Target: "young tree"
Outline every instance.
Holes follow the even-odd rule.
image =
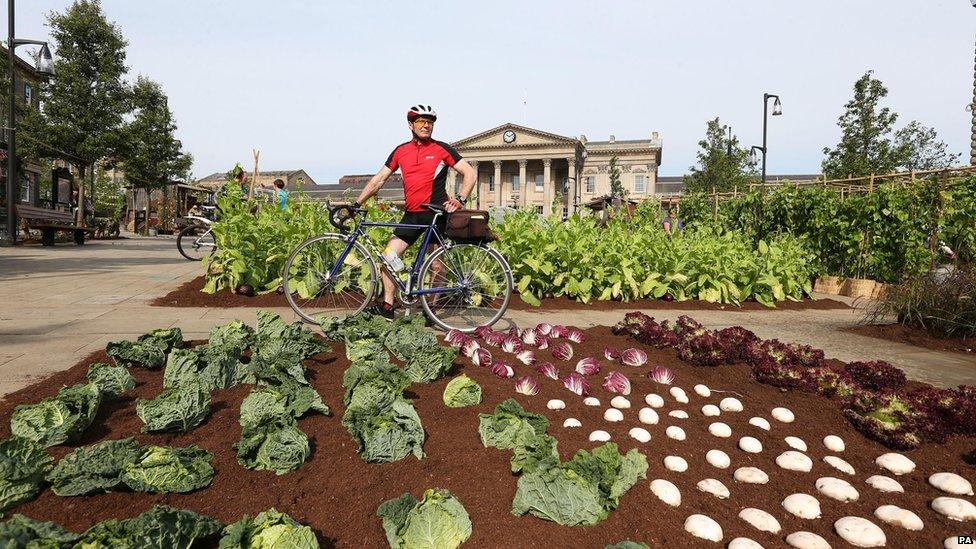
[[[608,168],[610,188],[610,194],[611,198],[618,199],[623,197],[623,189],[620,177],[620,170],[618,166],[618,157],[615,155],[611,157]]]
[[[962,155],[955,153],[949,153],[947,145],[939,139],[936,130],[925,126],[916,121],[911,121],[908,125],[896,132],[894,136],[894,147],[900,159],[899,167],[907,171],[917,171],[938,169],[951,167]]]
[[[726,134],[727,128],[721,124],[720,119],[717,117],[707,122],[705,139],[699,141],[698,165],[689,168],[690,174],[684,177],[686,189],[691,192],[702,191],[731,191],[735,186],[744,187],[751,181],[756,180],[756,161],[749,155],[749,151],[739,146],[739,139],[734,135],[729,139]]]
[[[47,16],[56,53],[54,66],[55,74],[41,89],[42,112],[30,110],[18,127],[26,135],[42,140],[67,155],[65,159],[75,167],[81,176],[79,203],[84,204],[85,176],[91,176],[95,162],[114,156],[125,114],[129,111],[129,92],[122,78],[127,73],[125,48],[127,43],[118,27],[106,19],[99,0],[77,0],[62,13],[53,12]],[[25,139],[25,155],[38,157],[50,157],[62,154]],[[84,222],[83,208],[79,208],[79,224]]]
[[[154,189],[167,184],[174,179],[189,172],[192,162],[192,157],[182,151],[182,143],[175,137],[176,125],[169,107],[167,98],[159,84],[140,75],[133,89],[132,99],[135,112],[133,119],[122,131],[124,139],[120,160],[127,179],[134,188],[144,188],[147,195]],[[147,200],[147,221],[149,216]]]
[[[828,177],[838,178],[851,176],[863,176],[888,173],[896,169],[900,163],[899,152],[889,137],[898,115],[887,107],[879,108],[880,101],[887,96],[888,91],[881,81],[872,76],[873,71],[868,71],[854,84],[854,98],[845,105],[845,112],[839,117],[838,122],[842,132],[841,140],[835,148],[824,147],[823,151],[826,156],[822,163],[822,168]]]

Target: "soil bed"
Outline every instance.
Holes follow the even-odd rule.
[[[924,330],[897,323],[878,325],[873,324],[848,327],[843,330],[855,334],[907,344],[931,350],[953,352],[971,355],[976,353],[976,338],[940,338],[930,335]]]
[[[778,302],[776,308],[769,308],[754,301],[747,301],[738,306],[727,304],[711,303],[699,300],[688,300],[683,302],[646,299],[627,302],[594,300],[589,303],[583,303],[564,296],[544,299],[540,307],[534,307],[521,300],[517,295],[513,295],[509,305],[509,310],[619,310],[625,308],[629,310],[677,310],[690,311],[713,310],[738,311],[817,310],[849,309],[848,305],[840,301],[832,299],[807,299],[800,302],[788,301]],[[227,290],[212,294],[206,294],[201,291],[205,283],[205,277],[201,276],[184,283],[174,290],[150,302],[150,305],[160,307],[216,307],[221,308],[244,307],[289,307],[284,295],[275,293],[249,297],[235,294]]]
[[[527,373],[540,380],[541,394],[531,397],[514,393],[514,379],[502,379],[460,357],[451,376],[464,372],[482,385],[485,400],[479,405],[460,409],[446,408],[441,397],[450,376],[428,385],[414,384],[408,390],[427,432],[423,461],[409,457],[393,464],[366,464],[340,421],[343,414],[341,378],[348,364],[341,344],[307,361],[309,379],[331,408],[333,416],[311,415],[298,422],[312,442],[313,455],[296,471],[279,476],[267,471],[250,471],[238,465],[232,446],[240,437],[239,406],[251,387],[244,385],[213,393],[213,414],[204,424],[187,434],[152,435],[139,432],[142,424],[135,413],[134,398],[153,398],[162,388],[162,370],[131,369],[138,385],[123,400],[105,403],[80,445],[134,435],[141,444],[198,445],[214,453],[215,476],[211,487],[189,494],[153,495],[123,492],[67,498],[46,490],[38,499],[11,510],[37,519],[51,520],[78,532],[103,519],[132,517],[159,503],[189,509],[229,522],[274,506],[314,529],[324,547],[386,547],[386,540],[375,509],[383,502],[408,491],[419,497],[427,487],[450,489],[465,506],[473,523],[473,535],[464,547],[597,547],[627,539],[644,542],[651,546],[702,547],[702,542],[682,531],[684,519],[701,512],[717,520],[724,530],[724,544],[738,536],[747,536],[768,547],[781,546],[786,535],[797,530],[815,531],[836,547],[848,546],[833,532],[832,522],[846,515],[862,516],[881,526],[888,536],[888,547],[938,547],[947,536],[972,531],[966,526],[943,519],[928,506],[940,493],[926,483],[928,475],[941,471],[954,472],[972,480],[975,471],[961,459],[976,443],[972,438],[953,438],[943,445],[928,445],[906,454],[919,465],[916,472],[896,478],[907,490],[902,494],[883,494],[864,484],[868,475],[885,474],[872,460],[889,450],[859,435],[842,416],[839,406],[813,394],[786,392],[752,381],[746,364],[701,369],[678,360],[673,350],[648,349],[648,367],[611,366],[602,356],[603,346],[640,347],[628,337],[612,335],[606,326],[588,330],[572,361],[554,361],[546,351],[536,351],[541,360],[551,360],[565,376],[582,356],[596,356],[604,368],[600,375],[589,378],[591,395],[601,399],[601,407],[588,407],[558,382],[536,374],[527,366],[516,365],[516,378]],[[648,479],[639,481],[604,522],[591,527],[565,527],[530,516],[516,517],[510,511],[518,480],[510,471],[510,452],[483,448],[478,437],[478,413],[491,413],[498,403],[513,396],[530,411],[547,415],[564,461],[578,449],[598,446],[586,440],[592,429],[608,430],[623,452],[635,447],[648,456]],[[9,418],[15,405],[39,401],[61,387],[82,381],[89,363],[109,358],[99,351],[65,372],[58,373],[0,400],[0,435],[9,437]],[[624,411],[625,422],[608,424],[601,418],[612,396],[600,387],[604,375],[614,368],[632,380],[631,409]],[[666,403],[658,425],[644,425],[652,435],[651,443],[641,444],[627,436],[648,391],[662,395]],[[777,467],[773,459],[788,448],[783,437],[798,436],[808,443],[814,467],[811,473],[791,473]],[[717,404],[727,393],[702,398],[691,390],[696,383],[740,394],[746,411],[706,419],[699,410],[705,403]],[[872,516],[875,507],[890,503],[916,512],[926,525],[920,533],[884,525]],[[845,477],[860,493],[860,500],[844,504],[817,494],[813,483],[821,476]],[[803,521],[785,512],[779,502],[796,491],[814,495],[821,502],[823,518]],[[678,405],[666,390],[644,376],[653,365],[665,365],[676,371],[675,385],[687,390],[691,404]],[[820,461],[828,453],[820,442],[827,433],[841,436],[848,446],[840,456],[856,468],[852,478]],[[784,527],[779,536],[759,531],[736,517],[744,507],[757,507],[774,515]],[[649,491],[649,482],[657,477],[672,480],[683,494],[680,508],[667,507]],[[771,477],[767,485],[737,484],[731,479],[734,469],[744,466],[758,466]],[[731,498],[724,501],[698,491],[694,484],[705,478],[717,478],[731,490]],[[714,448],[727,452],[733,465],[722,471],[704,462],[705,452]],[[669,473],[661,462],[666,455],[682,455],[691,466],[685,473]],[[765,451],[749,455],[736,448],[739,436],[758,437]],[[788,406],[798,419],[789,425],[773,421],[768,412],[775,406]],[[732,427],[733,437],[721,440],[707,433],[711,421],[723,421]],[[668,425],[682,426],[689,436],[683,443],[670,440],[663,433]],[[770,433],[747,425],[753,415],[766,417],[773,425]],[[553,397],[566,401],[565,410],[548,411],[545,404]],[[564,429],[561,423],[570,416],[584,423],[581,429]],[[668,410],[687,410],[689,419],[671,419]],[[48,449],[58,459],[72,448],[61,446]],[[489,348],[494,356],[518,364],[498,348]]]

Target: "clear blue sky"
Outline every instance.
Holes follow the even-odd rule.
[[[692,165],[707,119],[719,115],[747,145],[761,143],[762,92],[781,94],[785,115],[769,120],[769,173],[819,172],[823,146],[835,145],[840,134],[835,124],[855,80],[870,68],[891,89],[887,104],[900,113],[899,126],[914,118],[936,128],[953,151],[968,155],[970,123],[965,107],[972,99],[976,11],[967,0],[826,0],[818,1],[736,0],[593,2],[572,1],[420,2],[403,1],[341,2],[222,0],[103,0],[104,10],[127,36],[131,80],[141,73],[160,82],[168,93],[185,147],[195,156],[195,176],[228,170],[237,160],[250,167],[252,148],[261,149],[261,169],[307,169],[318,182],[334,182],[343,174],[376,172],[394,145],[408,138],[403,115],[411,103],[432,103],[441,115],[434,136],[449,142],[509,121],[565,135],[585,134],[590,140],[641,138],[659,130],[664,141],[661,175],[679,175]],[[17,20],[19,38],[46,38],[45,13],[67,8],[68,0],[19,0]]]

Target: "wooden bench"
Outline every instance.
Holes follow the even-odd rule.
[[[74,242],[78,245],[84,245],[86,232],[95,233],[94,229],[75,225],[74,216],[71,212],[66,212],[27,206],[16,205],[17,216],[24,220],[26,227],[33,229],[40,229],[42,233],[42,246],[53,246],[55,242],[55,233],[59,231],[66,232],[71,231],[74,235]]]

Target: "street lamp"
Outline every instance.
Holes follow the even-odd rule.
[[[17,178],[16,173],[16,121],[15,117],[16,69],[16,62],[15,51],[16,47],[24,45],[41,45],[36,67],[37,72],[45,76],[50,76],[54,75],[53,64],[53,59],[47,43],[43,41],[20,39],[15,39],[15,17],[14,0],[8,0],[8,63],[10,71],[10,82],[8,98],[8,127],[9,137],[7,151],[7,157],[8,161],[6,183],[7,211],[7,236],[11,244],[16,243],[17,233],[15,215],[14,202]]]
[[[764,100],[763,141],[761,149],[763,153],[762,166],[761,184],[765,186],[766,178],[766,164],[768,148],[767,147],[767,133],[768,111],[768,102],[770,98],[774,99],[772,116],[778,116],[782,114],[782,108],[780,99],[778,95],[764,93]],[[763,192],[764,187],[761,187],[761,192]]]

